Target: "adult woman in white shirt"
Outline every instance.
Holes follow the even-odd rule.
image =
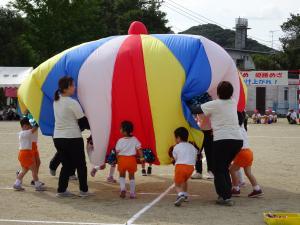
[[[241,149],[243,142],[238,122],[237,111],[237,103],[231,98],[233,93],[233,86],[228,81],[223,81],[218,85],[217,92],[219,99],[211,101],[201,105],[199,113],[204,113],[205,115],[210,117],[213,133],[213,143],[212,150],[213,168],[215,188],[219,197],[216,203],[223,205],[232,206],[233,202],[231,199],[232,194],[231,193],[232,185],[229,170],[229,166],[237,154]]]
[[[68,184],[70,173],[75,169],[77,170],[79,182],[80,196],[84,197],[88,195],[87,174],[87,170],[84,149],[84,143],[81,132],[85,129],[89,129],[89,125],[80,105],[77,101],[71,98],[75,92],[74,80],[70,77],[66,76],[60,79],[58,84],[59,88],[55,93],[55,100],[53,104],[55,120],[55,126],[53,140],[59,156],[62,166],[60,174],[57,192],[57,197],[68,197],[74,195],[67,191]]]

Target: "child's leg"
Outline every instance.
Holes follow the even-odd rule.
[[[13,186],[14,189],[20,191],[24,190],[24,188],[22,188],[22,180],[25,175],[28,171],[29,170],[22,167],[22,171],[18,173],[20,174],[17,175],[17,178]]]
[[[130,191],[131,197],[135,197],[135,174],[133,173],[129,173],[130,187]]]
[[[230,169],[229,169],[232,181],[233,187],[234,189],[239,190],[239,179],[237,175],[237,171],[241,170],[240,169],[240,167],[234,164],[233,163],[230,167]]]
[[[149,163],[147,171],[147,175],[151,175],[152,173],[152,163]]]
[[[147,163],[143,162],[141,163],[142,167],[142,176],[147,176],[146,169],[145,170],[146,165],[145,164]]]
[[[125,186],[126,182],[125,177],[126,179],[126,172],[123,172],[123,171],[118,174],[120,174],[120,178],[119,179],[121,192],[124,191],[126,191],[126,187]]]
[[[39,173],[39,169],[41,164],[41,161],[39,156],[38,154],[35,158],[36,161],[37,173]]]
[[[239,180],[239,185],[244,184],[245,184],[245,182],[243,174],[243,170],[241,168],[236,172],[237,174],[237,176]]]
[[[17,174],[17,178],[15,184],[15,185],[20,186],[22,183],[23,178],[26,174],[28,171],[28,169],[22,167],[21,173],[20,171],[18,175]]]
[[[248,178],[250,182],[253,187],[254,190],[260,190],[260,188],[257,182],[255,177],[253,175],[251,171],[251,166],[249,167],[244,168],[245,173]]]
[[[175,188],[178,195],[179,196],[184,195],[184,184],[182,183],[180,184],[175,184]]]
[[[115,169],[116,169],[116,165],[111,165],[109,175],[109,177],[113,178],[114,177]]]

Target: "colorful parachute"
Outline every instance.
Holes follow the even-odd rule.
[[[191,139],[201,146],[202,140],[202,135],[187,105],[188,101],[194,97],[207,92],[215,99],[216,95],[216,88],[219,82],[225,80],[230,81],[234,87],[234,97],[238,102],[238,110],[244,110],[246,101],[245,88],[233,61],[223,48],[202,36],[164,34],[148,35],[145,26],[137,21],[131,26],[129,35],[110,37],[82,44],[67,50],[51,58],[37,67],[21,86],[18,93],[20,105],[23,110],[28,109],[39,124],[43,135],[52,135],[54,127],[53,103],[54,93],[57,89],[58,81],[62,76],[68,75],[73,77],[76,83],[77,91],[75,98],[79,101],[90,123],[95,149],[90,159],[93,164],[99,165],[104,162],[108,151],[113,148],[120,135],[119,127],[122,120],[131,120],[135,127],[134,135],[138,137],[144,147],[152,150],[156,156],[156,164],[169,164],[170,160],[167,149],[174,144],[173,130],[182,125],[191,131]]]

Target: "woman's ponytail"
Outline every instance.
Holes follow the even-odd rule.
[[[58,88],[55,93],[54,100],[57,101],[60,99],[60,94],[63,94],[66,89],[67,89],[74,84],[74,81],[72,77],[68,76],[65,76],[61,78],[58,83]]]
[[[55,91],[55,93],[54,100],[57,101],[59,100],[60,96],[59,95],[59,91],[60,93],[59,89]]]

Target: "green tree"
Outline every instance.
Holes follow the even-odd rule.
[[[291,17],[286,21],[288,22],[283,23],[281,27],[282,29],[285,33],[285,37],[281,39],[283,46],[284,53],[285,53],[287,58],[287,62],[289,69],[299,69],[300,67],[300,14],[292,14],[290,15]]]
[[[30,66],[36,61],[36,56],[32,46],[28,43],[24,34],[28,29],[28,25],[25,21],[17,11],[10,9],[1,7],[0,10],[0,66]]]
[[[126,34],[130,23],[135,20],[139,20],[145,23],[151,33],[166,33],[170,31],[170,28],[166,26],[167,21],[164,13],[159,10],[161,6],[162,0],[152,0],[148,1],[142,0],[11,0],[11,7],[16,10],[21,14],[24,15],[24,19],[28,25],[28,30],[24,33],[26,42],[33,47],[36,57],[35,65],[39,64],[50,57],[62,51],[75,45],[109,36],[120,34]]]

